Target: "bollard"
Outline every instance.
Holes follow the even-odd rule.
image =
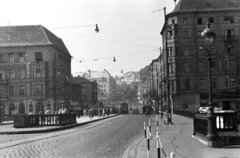
[[[151,120],[149,118],[149,130],[151,133],[151,121],[150,123]]]
[[[146,133],[147,135],[146,130],[146,126],[144,121],[144,131],[145,143],[145,148],[146,146],[147,142]]]
[[[160,146],[158,133],[157,131],[156,136],[157,148],[158,158],[161,158]]]
[[[175,153],[170,153],[170,158],[175,158]]]
[[[147,126],[147,154],[148,158],[150,158],[150,135],[149,126]]]

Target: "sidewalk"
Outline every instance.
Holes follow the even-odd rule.
[[[175,153],[175,158],[218,158],[223,157],[240,158],[240,146],[230,146],[218,148],[214,148],[208,147],[202,143],[192,137],[193,131],[193,124],[192,120],[178,115],[172,115],[173,125],[166,125],[166,129],[164,131],[163,119],[159,119],[159,130],[160,134],[159,134],[163,148],[167,156],[170,158],[170,153]],[[124,152],[123,158],[147,158],[147,147],[145,147],[145,143],[144,134],[141,138],[132,143],[130,147]],[[157,151],[157,146],[155,138],[154,140],[150,140],[150,158],[158,158]],[[151,117],[151,127],[152,131],[151,134],[154,138],[156,136],[157,126],[155,119],[155,117]],[[165,158],[163,153],[161,150],[161,158]]]
[[[83,125],[89,123],[94,122],[105,119],[113,117],[118,116],[118,114],[111,114],[111,115],[104,117],[99,118],[99,117],[96,116],[92,118],[92,120],[87,116],[82,116],[79,118],[77,118],[77,123],[68,125],[58,126],[39,126],[35,127],[19,128],[14,128],[13,125],[13,121],[3,122],[5,123],[0,124],[0,134],[23,134],[38,133],[42,133],[54,131],[60,130],[67,129]]]

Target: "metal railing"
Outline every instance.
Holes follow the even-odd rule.
[[[221,111],[215,111],[216,119],[216,123],[217,131],[220,132],[234,131],[238,131],[238,123],[237,112],[236,112],[232,110],[225,110]],[[196,112],[197,111],[186,109],[175,109],[174,108],[173,113],[184,117],[191,118],[193,119],[194,133],[193,131],[194,136],[197,132],[198,133],[205,136],[207,135],[208,120],[207,115],[205,112],[204,114]]]
[[[231,110],[227,110],[223,111],[219,111],[214,113],[217,115],[216,120],[216,126],[218,131],[238,131],[238,126],[237,113]]]
[[[186,109],[175,109],[174,108],[173,113],[184,117],[190,118],[193,118],[193,114],[194,110]]]
[[[206,116],[206,114],[193,113],[193,135],[196,135],[196,133],[200,134],[204,136],[208,135],[207,134],[208,126],[208,120]]]

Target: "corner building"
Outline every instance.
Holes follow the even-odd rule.
[[[240,108],[240,46],[240,0],[179,0],[174,10],[166,16],[167,24],[171,29],[167,31],[165,26],[161,32],[163,39],[163,53],[160,57],[161,64],[163,71],[167,70],[165,57],[166,53],[166,39],[167,41],[169,67],[170,93],[175,107],[196,108],[200,106],[208,106],[208,93],[209,89],[208,64],[204,40],[201,36],[202,31],[206,28],[206,23],[210,21],[211,27],[216,33],[215,47],[211,54],[212,59],[211,66],[212,75],[213,101],[214,105],[226,110]],[[166,79],[166,73],[163,73],[164,75],[162,82],[164,83]]]
[[[44,112],[48,107],[52,112],[56,111],[60,108],[68,108],[72,106],[76,108],[80,107],[81,99],[81,86],[73,85],[71,82],[71,56],[61,38],[59,38],[47,29],[41,25],[30,25],[26,26],[10,26],[0,27],[0,88],[1,114],[32,114],[39,113],[40,110]]]

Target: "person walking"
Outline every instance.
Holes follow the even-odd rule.
[[[88,114],[91,120],[92,120],[92,109],[89,109],[88,112]]]
[[[80,118],[80,111],[81,110],[77,109],[77,117]]]
[[[102,112],[102,116],[105,117],[105,109],[103,107]]]

